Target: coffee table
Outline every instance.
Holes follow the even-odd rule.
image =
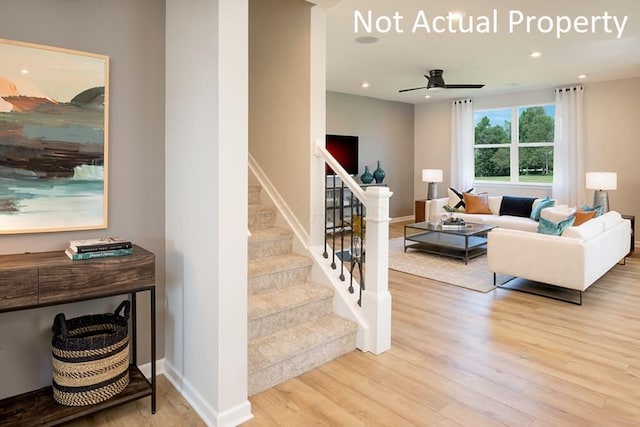
[[[472,223],[466,223],[465,226],[457,228],[443,228],[439,222],[432,222],[426,221],[405,225],[404,230],[404,252],[408,249],[414,249],[464,260],[466,265],[470,259],[486,254],[487,246],[487,233],[497,226],[484,224]]]

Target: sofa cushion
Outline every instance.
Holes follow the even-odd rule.
[[[459,210],[464,211],[465,209],[465,204],[463,194],[464,192],[456,190],[456,189],[449,187],[448,192],[449,197],[449,201],[448,205],[455,210]],[[470,193],[474,190],[471,188],[465,192]]]
[[[579,239],[583,241],[587,241],[596,236],[600,234],[604,231],[604,222],[598,218],[586,222],[578,226],[575,225],[570,227],[567,227],[561,235],[564,237],[575,238]]]
[[[480,215],[485,218],[483,218],[483,223],[496,226],[501,228],[524,231],[529,232],[536,232],[538,223],[534,221],[529,218],[521,217],[509,216],[487,215]]]
[[[489,208],[490,208],[492,214],[499,215],[501,202],[502,200],[502,196],[489,196],[488,199]]]
[[[562,220],[574,215],[576,210],[575,207],[570,207],[566,205],[561,205],[548,208],[544,208],[541,212],[540,217],[555,222],[559,222]]]
[[[537,232],[543,234],[553,235],[560,236],[566,228],[571,226],[575,220],[575,216],[571,216],[562,220],[558,222],[554,222],[541,217],[538,225]]]
[[[503,195],[499,215],[507,215],[523,217],[530,217],[532,209],[534,198],[522,197],[508,196],[504,196]]]
[[[536,221],[539,221],[542,209],[554,206],[555,201],[547,197],[540,199],[536,199],[532,205],[532,209],[531,213],[530,218]]]
[[[595,217],[597,212],[595,211],[587,211],[577,210],[575,213],[575,219],[574,226],[578,226],[586,222]]]
[[[621,214],[615,211],[610,211],[598,217],[603,221],[605,231],[610,229],[614,227],[619,224],[622,220],[622,218]]]
[[[465,212],[471,214],[490,214],[492,213],[489,207],[488,202],[488,193],[480,193],[476,195],[469,193],[463,193],[463,197],[465,205]]]

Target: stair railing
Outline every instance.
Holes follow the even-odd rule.
[[[391,299],[388,289],[389,199],[392,194],[386,186],[369,186],[364,190],[326,149],[323,142],[316,142],[316,154],[336,173],[325,178],[324,198],[325,202],[324,241],[324,251],[322,255],[338,273],[338,280],[346,282],[348,273],[349,293],[355,293],[354,281],[359,288],[357,303],[367,324],[364,340],[364,350],[378,354],[390,348],[391,336]],[[348,240],[350,258],[347,266],[344,259],[346,254],[345,240]],[[345,197],[348,188],[350,195]]]

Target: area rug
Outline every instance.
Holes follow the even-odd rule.
[[[404,237],[389,240],[389,268],[395,270],[422,277],[485,293],[494,290],[493,281],[493,273],[488,271],[486,254],[470,260],[466,266],[463,260],[431,254],[411,249],[404,253]],[[513,277],[499,274],[497,278],[498,284],[504,284]]]

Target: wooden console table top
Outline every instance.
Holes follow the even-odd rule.
[[[134,245],[134,250],[132,255],[84,260],[70,260],[63,251],[57,251],[4,255],[0,255],[0,312],[20,310],[66,302],[70,302],[126,293],[155,283],[155,255],[140,246]]]

